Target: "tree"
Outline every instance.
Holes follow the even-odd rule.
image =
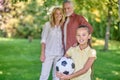
[[[1,36],[9,37],[9,36],[13,37],[24,38],[28,38],[29,35],[33,35],[35,38],[39,38],[41,33],[42,28],[45,22],[49,20],[49,15],[52,7],[53,8],[55,6],[61,6],[64,0],[3,0],[4,2],[2,3],[4,6],[0,12],[0,33],[2,33],[2,35],[0,35]],[[107,8],[108,10],[108,5],[105,5],[111,2],[108,0],[99,0],[101,1],[93,0],[71,0],[74,2],[75,6],[75,12],[79,14],[84,16],[92,26],[93,26],[94,30],[93,36],[97,38],[104,38],[106,33],[105,29],[107,24],[106,24],[108,20],[108,13]],[[120,24],[120,20],[118,20],[118,4],[117,0],[111,0],[112,4],[110,15],[111,15],[111,19],[112,23],[111,22],[110,32],[109,39],[120,40],[120,28],[118,24]]]
[[[111,9],[112,5],[112,4],[111,0],[109,0],[108,7],[108,11],[107,24],[105,37],[105,41],[104,50],[108,50],[108,43],[110,35],[110,31],[111,21],[111,14],[112,8]]]
[[[1,16],[3,17],[1,19],[0,17],[0,22],[3,24],[0,24],[0,32],[3,33],[4,31],[5,35],[4,37],[13,37],[24,38],[28,38],[30,36],[34,36],[34,38],[40,38],[41,30],[42,27],[45,22],[48,21],[49,17],[48,14],[51,7],[60,5],[61,2],[62,4],[62,1],[60,0],[61,1],[53,0],[48,0],[50,1],[46,0],[5,0],[4,6],[4,10],[2,7],[2,11],[0,15]]]
[[[118,20],[119,24],[118,22],[119,28],[119,33],[120,31],[120,0],[118,0],[118,6],[119,4],[118,11],[119,18]]]

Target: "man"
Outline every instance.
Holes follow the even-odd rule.
[[[72,46],[76,43],[77,43],[75,36],[77,27],[81,25],[87,25],[89,27],[91,34],[93,31],[93,29],[91,25],[87,22],[83,16],[79,15],[74,13],[73,5],[71,1],[66,0],[63,4],[63,8],[66,16],[66,18],[65,22],[62,27],[63,35],[63,42],[65,50],[66,51]]]

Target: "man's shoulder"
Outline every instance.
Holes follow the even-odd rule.
[[[72,14],[74,15],[72,16],[83,17],[82,15],[75,13]]]
[[[79,14],[73,13],[72,16],[77,20],[85,19],[83,18],[85,17]]]

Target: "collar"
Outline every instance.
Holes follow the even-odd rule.
[[[65,19],[68,17],[74,17],[76,14],[73,12],[70,16],[66,16]]]
[[[81,50],[79,46],[77,46],[77,49],[79,49],[79,51],[85,51],[85,52],[89,50],[90,48],[90,46],[88,46],[84,49]]]
[[[75,15],[74,11],[71,16],[70,14],[70,17],[76,16]]]

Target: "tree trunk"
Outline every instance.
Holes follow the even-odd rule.
[[[104,50],[108,50],[108,46],[110,33],[110,20],[107,22],[106,32],[105,37],[105,41]],[[109,17],[107,18],[110,19]]]
[[[33,39],[33,37],[32,36],[28,36],[28,41],[31,43]]]
[[[119,21],[120,19],[120,0],[118,0],[118,11]]]
[[[111,1],[112,0],[109,0],[110,3],[108,5],[108,11],[107,24],[106,30],[105,39],[104,50],[108,50],[109,46],[108,46],[110,34],[110,30],[111,22],[111,12],[110,14],[112,5],[110,4],[112,4]]]
[[[119,31],[120,29],[120,0],[118,0],[118,6],[119,4],[118,10],[119,22]]]

